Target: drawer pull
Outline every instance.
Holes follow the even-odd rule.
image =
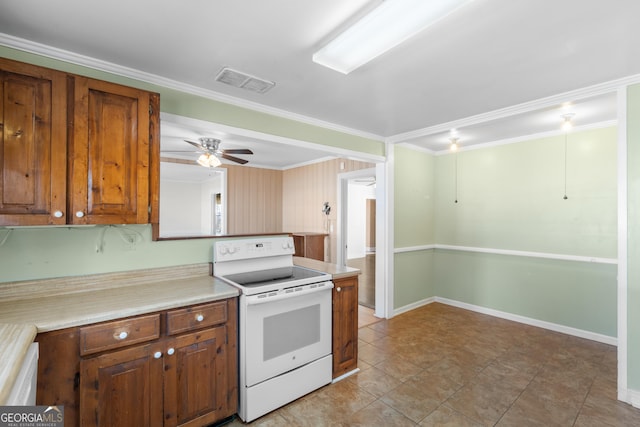
[[[173,355],[175,351],[174,348],[170,348],[167,350],[167,354],[169,355]]]
[[[126,339],[128,337],[128,333],[125,331],[123,331],[116,335],[116,337],[117,339],[122,340]]]
[[[336,291],[339,292],[341,292],[341,287],[337,287]]]
[[[198,314],[196,317],[196,319],[198,322],[202,322],[204,320],[204,316],[202,314]]]
[[[159,351],[158,351],[154,353],[153,357],[156,359],[158,359],[162,357],[162,353]]]

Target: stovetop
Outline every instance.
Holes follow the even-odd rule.
[[[269,292],[282,289],[314,283],[331,280],[331,275],[321,272],[297,266],[289,266],[270,269],[237,273],[218,277],[241,289],[243,293],[249,295],[264,292]]]
[[[332,280],[332,275],[303,267],[293,265],[293,255],[295,251],[293,240],[290,236],[265,236],[255,238],[219,241],[214,242],[213,249],[214,275],[241,290],[244,295],[254,295],[260,293],[278,291],[288,288],[318,283]]]

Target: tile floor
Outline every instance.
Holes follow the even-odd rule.
[[[640,426],[640,410],[616,400],[616,348],[611,346],[488,316],[441,304],[434,303],[395,317],[365,326],[359,330],[359,372],[339,382],[324,387],[249,424],[253,426],[495,426]],[[230,426],[244,425],[238,420],[234,420]]]

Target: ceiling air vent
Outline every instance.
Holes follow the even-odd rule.
[[[276,85],[274,82],[269,81],[231,69],[232,68],[224,67],[216,76],[215,80],[232,86],[244,89],[261,94],[266,92]]]

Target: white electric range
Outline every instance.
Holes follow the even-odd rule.
[[[239,305],[239,395],[240,399],[238,414],[242,420],[249,422],[332,381],[332,358],[331,349],[332,327],[332,288],[331,275],[293,265],[294,244],[292,238],[287,236],[272,236],[257,238],[217,241],[213,245],[214,275],[241,290]]]

